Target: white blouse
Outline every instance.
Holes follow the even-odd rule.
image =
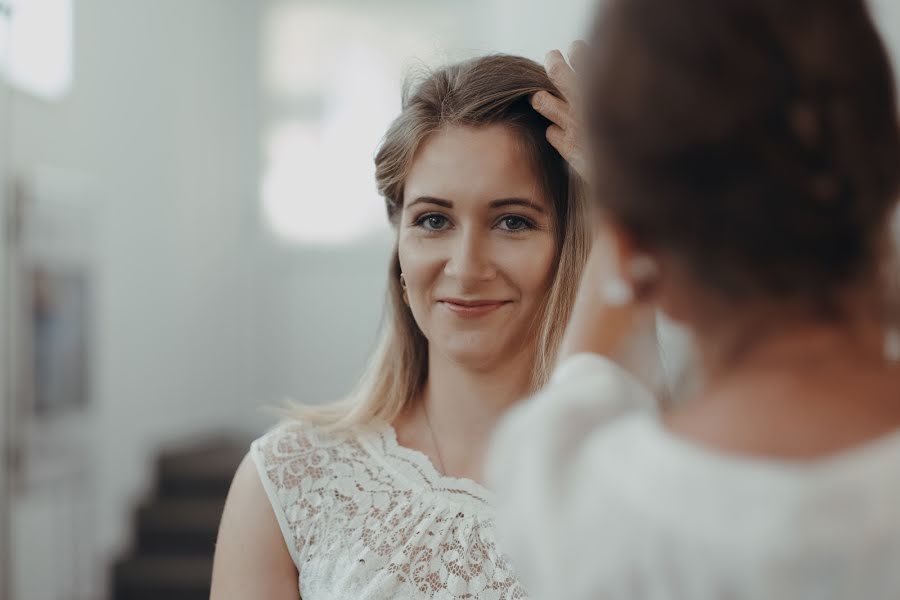
[[[549,385],[535,397],[514,408],[497,431],[488,464],[488,479],[497,495],[501,545],[508,548],[534,599],[824,600],[883,600],[900,598],[900,432],[856,449],[816,461],[778,462],[717,453],[683,439],[663,428],[650,395],[625,371],[597,355],[575,355],[560,366]]]
[[[488,491],[474,481],[441,476],[423,453],[398,445],[395,430],[387,424],[332,433],[297,421],[286,421],[252,443],[250,452],[299,575],[299,593],[304,600],[431,599],[514,600],[528,597],[505,558],[498,552],[495,542],[493,499]]]

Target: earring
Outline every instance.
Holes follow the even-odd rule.
[[[645,285],[651,282],[657,278],[659,274],[659,268],[656,261],[651,257],[644,255],[640,255],[630,260],[627,269],[630,276],[640,285]]]
[[[625,280],[620,277],[615,277],[604,282],[601,287],[601,295],[607,305],[618,307],[624,306],[630,303],[634,300],[634,293],[632,288]]]
[[[629,261],[626,270],[633,284],[620,276],[615,277],[604,282],[601,288],[601,295],[609,306],[625,306],[635,300],[635,287],[639,286],[643,287],[650,283],[658,277],[659,268],[655,260],[648,256],[642,255],[633,258]]]
[[[403,291],[402,297],[404,302],[408,307],[409,304],[409,299],[408,297],[407,286],[404,275],[401,273],[399,278],[401,287]]]

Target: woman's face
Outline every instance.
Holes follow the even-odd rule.
[[[499,125],[479,128],[453,127],[434,133],[418,151],[407,180],[399,228],[399,260],[407,286],[410,306],[415,320],[429,342],[429,351],[476,369],[488,369],[533,346],[539,309],[552,281],[556,251],[553,203],[545,197],[512,129]]]

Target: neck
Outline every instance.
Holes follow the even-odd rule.
[[[522,399],[529,393],[533,364],[533,349],[528,348],[488,369],[475,369],[435,353],[431,355],[429,362],[429,374],[422,400],[427,404],[433,427],[446,431],[454,429],[480,435],[489,435],[499,419],[508,408]]]
[[[825,364],[835,361],[874,365],[883,363],[884,326],[879,311],[860,306],[857,310],[847,312],[848,318],[828,320],[816,319],[801,311],[760,309],[744,316],[739,320],[724,320],[717,327],[698,328],[698,348],[706,380],[727,378],[734,374],[772,370],[800,372],[806,369],[820,369]]]
[[[488,369],[474,369],[437,353],[430,353],[428,378],[420,401],[416,409],[424,426],[433,432],[435,445],[440,453],[440,460],[448,474],[479,479],[481,465],[490,437],[500,418],[509,408],[528,395],[533,367],[534,348],[529,347]]]
[[[695,328],[704,381],[696,398],[667,414],[669,428],[708,445],[737,453],[784,458],[811,458],[852,447],[900,427],[900,406],[896,401],[900,388],[900,368],[890,365],[884,355],[884,326],[878,310],[857,309],[843,313],[854,317],[829,321],[804,317],[801,312],[759,310],[743,313],[739,322],[720,321],[717,327]]]

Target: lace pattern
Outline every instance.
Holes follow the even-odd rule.
[[[394,430],[389,425],[338,432],[328,432],[294,421],[283,423],[254,442],[250,450],[299,573],[299,589],[304,600],[344,598],[360,599],[407,598],[493,600],[515,600],[528,598],[508,562],[496,548],[492,494],[472,480],[445,477],[439,474],[425,455],[399,445]]]

